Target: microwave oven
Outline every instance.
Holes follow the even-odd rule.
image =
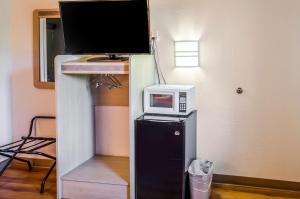
[[[174,115],[187,115],[196,109],[195,101],[195,87],[190,85],[155,85],[144,88],[144,112],[150,114]]]

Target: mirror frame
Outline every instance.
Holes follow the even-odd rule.
[[[40,89],[55,89],[55,82],[41,82],[40,79],[40,19],[43,18],[60,18],[60,14],[59,10],[55,9],[37,9],[39,10],[34,10],[33,15],[33,71],[34,87]]]

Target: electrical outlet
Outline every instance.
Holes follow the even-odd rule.
[[[155,31],[151,33],[151,38],[155,38],[157,42],[159,39],[159,32],[157,31]]]

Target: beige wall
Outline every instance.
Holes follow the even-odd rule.
[[[0,20],[0,145],[6,144],[11,141],[12,137],[11,126],[11,102],[10,104],[11,98],[11,76],[10,47],[10,16],[9,9],[10,7],[9,0],[0,0],[0,11],[1,15]],[[0,161],[1,163],[1,156]]]
[[[49,9],[58,7],[57,0],[10,0],[12,7],[11,13],[12,19],[12,62],[13,69],[12,74],[12,92],[13,100],[12,98],[13,116],[13,135],[14,139],[19,139],[20,137],[28,132],[29,124],[31,118],[36,115],[55,115],[55,109],[54,90],[43,90],[34,88],[33,84],[32,45],[32,17],[34,9]]]
[[[296,0],[184,0],[151,0],[153,30],[159,32],[160,38],[158,43],[160,54],[161,65],[169,83],[195,84],[197,88],[198,126],[198,157],[206,158],[215,161],[215,173],[295,181],[300,182],[300,143],[300,104],[300,55],[300,1]],[[200,38],[201,58],[201,68],[187,69],[175,69],[173,61],[173,40],[188,39],[196,39]],[[245,94],[239,96],[235,93],[235,89],[240,86],[244,88]]]

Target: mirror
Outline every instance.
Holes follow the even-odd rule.
[[[34,78],[34,87],[42,89],[54,89],[55,82],[54,59],[56,55],[64,54],[64,43],[62,27],[59,11],[57,10],[35,10],[33,16],[33,56]]]

